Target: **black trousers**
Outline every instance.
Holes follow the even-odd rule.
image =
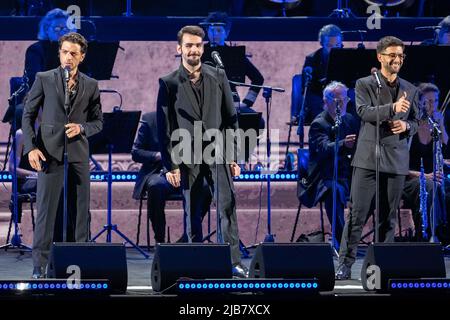
[[[351,189],[350,210],[350,214],[345,224],[339,254],[339,263],[350,266],[355,262],[358,244],[360,240],[362,231],[368,215],[373,207],[373,202],[375,197],[376,183],[376,171],[359,168],[354,168]],[[394,242],[395,230],[397,220],[397,211],[402,194],[405,179],[405,175],[400,175],[380,172],[379,195],[380,199],[379,222],[379,242]]]
[[[47,265],[53,237],[58,208],[63,208],[60,206],[63,193],[64,175],[64,164],[54,159],[48,158],[48,165],[46,171],[38,173],[37,194],[37,214],[36,223],[33,241],[33,249],[32,253],[33,263],[34,267],[44,267]],[[74,240],[77,242],[84,242],[88,241],[89,233],[89,217],[90,184],[89,163],[69,163],[68,170],[68,215],[74,217],[75,223]]]
[[[217,165],[217,178],[216,175],[216,166],[211,166],[203,164],[195,167],[194,169],[188,170],[184,168],[181,169],[183,194],[186,202],[186,211],[191,213],[196,211],[201,202],[203,183],[205,178],[213,194],[220,217],[221,231],[224,243],[230,243],[232,265],[241,262],[241,255],[239,247],[239,236],[234,189],[230,171],[229,165]],[[187,230],[188,234],[193,233],[187,223]]]
[[[175,188],[162,176],[159,173],[151,175],[147,181],[146,187],[148,195],[147,208],[147,214],[150,219],[154,233],[155,242],[161,243],[165,243],[165,233],[166,227],[165,206],[166,200],[171,194],[181,193],[181,190]],[[204,179],[202,186],[200,186],[201,191],[196,198],[195,196],[196,202],[194,206],[194,210],[191,210],[191,232],[192,242],[202,242],[203,238],[202,225],[203,218],[208,212],[212,198],[209,186]],[[184,228],[186,233],[186,210],[183,210]],[[187,243],[187,235],[183,233],[182,239]],[[183,207],[185,207],[185,201],[183,201]]]

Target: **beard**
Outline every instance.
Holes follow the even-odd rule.
[[[199,65],[201,60],[200,61],[200,56],[190,56],[192,57],[187,57],[186,62],[189,65],[194,67]],[[195,58],[192,58],[193,57]]]

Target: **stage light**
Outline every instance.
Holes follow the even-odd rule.
[[[443,279],[390,279],[388,288],[390,292],[397,292],[406,291],[410,292],[421,291],[448,291],[450,288],[450,279],[441,278]]]
[[[0,280],[0,295],[31,294],[36,294],[34,293],[43,294],[87,294],[91,293],[100,294],[110,294],[109,280],[80,280],[80,283],[71,284],[67,285],[67,279],[37,279],[35,280]]]
[[[184,293],[189,292],[258,292],[264,291],[265,292],[271,292],[275,291],[280,292],[284,291],[289,292],[293,291],[317,293],[319,286],[317,281],[313,279],[291,279],[287,280],[281,279],[269,279],[230,279],[202,280],[184,280],[177,280],[177,286],[178,292]]]

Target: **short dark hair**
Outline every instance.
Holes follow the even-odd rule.
[[[391,36],[385,36],[378,41],[376,50],[378,54],[384,51],[389,47],[394,46],[400,46],[403,50],[405,47],[403,41],[398,38]]]
[[[67,34],[60,37],[59,40],[59,49],[61,49],[63,42],[66,41],[80,45],[81,53],[84,54],[87,52],[88,44],[85,38],[80,34],[75,32],[72,32]]]
[[[421,99],[423,95],[429,92],[434,92],[438,94],[439,96],[440,91],[438,87],[434,84],[430,83],[420,83],[417,88],[418,88],[419,94],[419,98]]]
[[[204,31],[201,27],[193,25],[187,25],[189,26],[184,26],[184,27],[180,29],[177,35],[178,44],[181,45],[182,43],[182,39],[184,34],[188,34],[198,36],[203,40],[205,36],[205,32]]]
[[[342,39],[342,33],[341,29],[337,26],[333,24],[329,24],[322,27],[319,32],[318,37],[319,42],[322,44],[326,36],[327,37],[335,37],[340,36]]]

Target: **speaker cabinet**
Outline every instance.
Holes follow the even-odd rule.
[[[72,273],[68,272],[68,267],[73,265],[79,267],[81,279],[109,279],[112,292],[126,292],[127,286],[127,267],[125,247],[123,244],[101,243],[94,243],[89,242],[85,243],[54,243],[51,252],[48,274],[50,278],[66,279],[70,277]]]
[[[162,291],[173,286],[179,278],[184,277],[196,279],[228,279],[232,277],[232,269],[230,248],[228,244],[157,244],[152,266],[151,275],[151,280],[153,291]]]
[[[388,283],[389,279],[403,279],[434,278],[446,278],[446,272],[444,259],[440,243],[377,243],[369,246],[365,257],[361,271],[361,278],[362,284],[365,290],[371,291],[375,290],[380,291],[386,291],[388,287]]]
[[[331,247],[329,244],[321,243],[262,243],[257,248],[253,259],[250,266],[249,278],[273,278],[296,279],[310,279],[314,278],[319,281],[319,291],[329,291],[333,290],[335,281],[333,260]]]

